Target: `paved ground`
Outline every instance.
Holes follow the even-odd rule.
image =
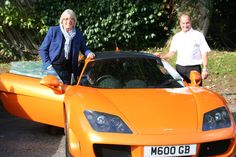
[[[228,105],[233,114],[235,121],[236,123],[236,92],[232,93],[234,92],[230,93],[226,93],[221,95],[226,99],[226,100],[228,103]]]
[[[65,137],[62,129],[57,129],[57,133],[52,134],[49,130],[47,125],[42,124],[26,120],[12,116],[3,110],[2,106],[0,104],[0,157],[65,157],[65,147],[64,149],[65,141]]]

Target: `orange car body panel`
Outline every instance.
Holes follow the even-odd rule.
[[[93,144],[106,144],[127,145],[131,145],[132,153],[132,157],[139,157],[143,152],[144,146],[161,145],[178,145],[179,143],[186,144],[197,144],[212,140],[233,139],[235,138],[235,128],[232,122],[232,127],[225,129],[220,129],[209,131],[202,131],[202,121],[201,117],[205,110],[211,110],[215,108],[218,103],[219,108],[224,104],[221,98],[216,98],[214,93],[203,88],[193,87],[188,87],[181,89],[144,89],[141,91],[136,91],[135,89],[121,90],[117,89],[113,91],[109,89],[93,89],[79,86],[72,89],[71,93],[84,93],[80,95],[81,100],[80,105],[71,105],[69,123],[71,152],[74,156],[94,156],[93,151]],[[130,128],[133,132],[133,134],[125,134],[103,133],[94,131],[87,121],[83,113],[86,108],[95,111],[101,111],[106,110],[108,113],[120,116]],[[192,101],[195,96],[200,98],[197,103],[203,103],[205,100],[214,105],[208,105],[201,109],[196,103]],[[221,156],[231,156],[235,151],[235,147],[236,141],[233,141],[230,151]],[[200,112],[196,113],[189,112],[187,105],[192,105],[193,108],[199,108]],[[89,99],[82,99],[93,94],[92,101]],[[78,138],[84,145],[79,145]],[[182,109],[181,113],[175,111],[179,111],[180,105]],[[146,108],[143,108],[143,103],[146,103]],[[107,98],[114,101],[109,102]],[[179,97],[175,97],[178,92]],[[147,121],[147,119],[152,119],[152,121]],[[70,103],[73,103],[73,97]],[[78,121],[78,117],[80,117],[80,121]],[[95,104],[91,102],[98,102]],[[100,93],[97,95],[94,93]],[[88,128],[91,128],[89,132]]]
[[[6,110],[10,113],[16,116],[35,121],[55,126],[64,127],[64,119],[63,106],[64,94],[57,94],[51,89],[40,84],[40,79],[18,75],[7,73],[3,73],[5,74],[1,74],[1,81],[0,85],[1,93],[0,92],[1,100]]]

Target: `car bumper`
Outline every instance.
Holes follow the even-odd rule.
[[[70,145],[70,152],[72,156],[76,156],[80,157],[82,156],[97,157],[111,157],[115,156],[124,157],[144,157],[144,146],[170,146],[181,145],[196,144],[196,155],[189,155],[192,156],[205,156],[228,157],[236,155],[236,144],[235,135],[233,129],[228,129],[220,129],[215,131],[211,131],[211,133],[202,132],[193,134],[173,135],[150,135],[128,134],[104,133],[93,132],[95,131],[80,133],[76,133],[71,130],[70,131],[69,141]]]

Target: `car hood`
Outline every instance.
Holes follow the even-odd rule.
[[[194,96],[189,88],[180,88],[176,89],[142,89],[112,90],[98,90],[107,100],[117,108],[121,115],[130,126],[140,134],[155,134],[159,133],[162,134],[169,133],[175,134],[195,132],[197,131],[198,123],[198,108]]]

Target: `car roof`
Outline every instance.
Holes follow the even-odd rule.
[[[159,58],[150,53],[142,51],[106,51],[102,52],[95,52],[96,58],[95,56],[95,60],[105,59],[120,58],[150,58],[155,59]]]

